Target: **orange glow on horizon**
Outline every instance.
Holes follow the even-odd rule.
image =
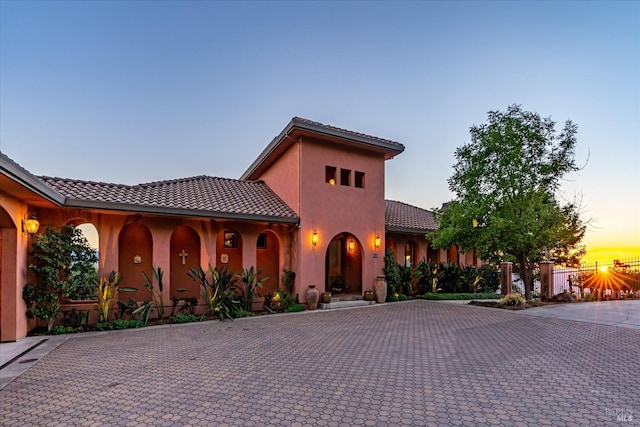
[[[608,247],[597,247],[593,248],[587,247],[587,254],[582,258],[582,262],[588,263],[599,262],[613,262],[614,259],[624,260],[636,258],[640,258],[640,247],[619,247],[612,246]]]

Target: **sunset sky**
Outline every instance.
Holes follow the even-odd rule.
[[[558,130],[568,118],[579,126],[577,160],[586,167],[564,183],[563,198],[581,198],[583,218],[591,220],[586,239],[589,260],[608,260],[640,255],[640,2],[212,2],[166,1],[18,2],[0,1],[0,150],[34,174],[130,184],[198,175],[238,178],[273,137],[295,116],[399,141],[407,147],[404,153],[387,163],[386,197],[431,209],[453,198],[446,181],[452,173],[455,148],[469,141],[469,126],[484,122],[489,110],[503,110],[514,103],[557,121]]]

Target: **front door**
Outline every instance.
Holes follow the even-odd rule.
[[[335,294],[348,293],[362,294],[362,251],[361,246],[357,239],[350,233],[340,233],[334,237],[328,246],[326,258],[325,288]]]

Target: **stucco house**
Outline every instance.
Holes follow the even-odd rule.
[[[68,224],[93,223],[99,236],[99,274],[104,277],[112,270],[119,271],[128,286],[139,287],[145,283],[141,272],[160,266],[165,272],[164,300],[169,303],[179,288],[186,288],[189,295],[200,297],[198,287],[186,274],[191,267],[228,265],[235,273],[251,266],[262,269],[269,278],[263,292],[278,290],[283,269],[296,272],[296,291],[304,304],[304,293],[309,285],[315,285],[321,290],[330,287],[332,278],[342,277],[349,293],[358,294],[373,288],[375,278],[382,273],[385,248],[392,247],[399,263],[413,265],[423,259],[469,264],[478,263],[473,254],[459,254],[454,250],[433,250],[423,236],[436,227],[432,211],[384,198],[385,161],[402,153],[405,148],[401,143],[294,117],[238,179],[200,176],[134,185],[123,185],[34,175],[0,152],[0,341],[15,341],[25,336],[32,325],[26,318],[22,290],[28,279],[29,247],[34,237],[23,229],[31,214],[37,214],[41,230]]]

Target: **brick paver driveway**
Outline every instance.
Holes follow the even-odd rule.
[[[245,425],[345,425],[604,425],[637,424],[640,419],[640,330],[530,316],[499,310],[422,301],[413,301],[361,308],[253,318],[222,323],[214,322],[72,337],[0,392],[0,424],[5,425]]]

